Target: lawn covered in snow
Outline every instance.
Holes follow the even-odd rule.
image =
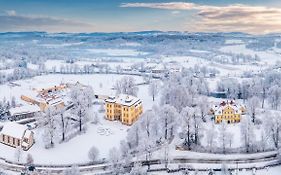
[[[42,133],[40,129],[34,129],[36,142],[31,149],[23,153],[21,161],[25,161],[28,152],[32,155],[35,163],[42,164],[72,164],[89,162],[88,153],[89,149],[93,146],[99,149],[99,159],[107,158],[109,150],[114,147],[119,147],[120,141],[125,139],[127,134],[127,130],[131,127],[123,125],[119,121],[112,122],[104,119],[104,113],[98,113],[100,123],[96,125],[89,123],[87,125],[87,132],[77,136],[65,143],[60,144],[56,144],[54,148],[49,149],[45,149],[43,142],[41,137]],[[6,92],[4,93],[0,93],[0,98],[4,98],[8,99],[15,95],[17,102],[26,103],[20,100],[20,95],[28,93],[34,88],[41,88],[53,86],[62,83],[74,83],[78,81],[83,84],[92,86],[95,94],[110,95],[115,95],[115,91],[112,89],[116,81],[120,79],[126,75],[102,74],[79,75],[49,74],[51,75],[46,75],[35,77],[31,79],[22,80],[14,82],[18,86],[12,86],[9,84],[0,85],[0,92]],[[155,102],[152,101],[152,97],[148,94],[148,85],[139,85],[138,97],[143,101],[143,107],[145,111],[151,108],[153,104],[157,104],[159,102],[159,98],[157,96]],[[9,160],[15,161],[15,149],[0,143],[0,156]],[[144,81],[142,77],[138,76],[133,76],[138,84]],[[98,112],[100,105],[94,105],[92,116],[94,112]]]

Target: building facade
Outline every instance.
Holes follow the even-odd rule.
[[[120,96],[112,96],[108,97],[105,101],[106,114],[105,118],[112,121],[114,120],[118,120],[122,122],[122,124],[128,125],[132,125],[139,117],[142,114],[143,110],[142,103],[140,99],[136,97],[128,95],[122,94],[118,95]]]
[[[66,90],[67,86],[67,85],[62,84],[62,85],[50,87],[45,89],[42,89],[38,90],[34,89],[33,93],[32,93],[29,95],[21,95],[21,98],[22,100],[35,105],[39,106],[39,107],[41,111],[45,111],[49,106],[51,106],[56,109],[61,109],[65,107],[65,105],[63,99],[61,98],[64,90]]]
[[[215,123],[220,123],[223,121],[227,122],[228,123],[239,123],[241,120],[241,115],[244,114],[245,110],[245,108],[243,105],[239,105],[235,103],[235,101],[231,100],[233,101],[224,101],[218,105],[215,105],[210,111],[211,114],[215,116],[214,117]]]

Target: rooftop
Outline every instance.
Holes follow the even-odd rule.
[[[15,138],[22,139],[22,138],[24,134],[27,129],[28,128],[24,125],[19,124],[15,122],[8,122],[3,124],[3,128],[1,132],[1,134],[7,135]]]
[[[105,100],[107,101],[105,102],[116,103],[126,106],[131,106],[139,102],[140,102],[142,101],[138,98],[134,96],[123,94],[121,94],[115,97],[116,96],[109,96],[109,98]]]
[[[25,114],[39,112],[40,110],[40,108],[36,105],[26,105],[22,106],[16,107],[10,109],[9,111],[11,116],[19,115],[21,114]]]

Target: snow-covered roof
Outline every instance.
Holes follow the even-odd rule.
[[[24,134],[27,129],[28,128],[24,125],[19,124],[15,122],[6,122],[8,123],[4,123],[3,128],[1,132],[1,134],[7,135],[15,138],[22,139],[22,138]]]
[[[59,104],[63,102],[62,98],[54,98],[56,99],[52,99],[47,101],[49,105],[53,106],[57,106],[55,105]]]
[[[26,130],[24,134],[25,139],[26,138],[29,138],[32,133],[32,131],[28,130]]]
[[[109,96],[109,98],[105,100],[107,101],[105,102],[115,103],[120,104],[126,106],[131,106],[138,103],[141,103],[141,100],[138,98],[137,97],[125,94],[121,94],[115,97],[116,96]]]
[[[241,105],[238,105],[234,103],[236,102],[231,103],[233,102],[230,103],[226,102],[228,103],[223,103],[219,105],[215,105],[213,106],[214,114],[217,115],[222,115],[223,111],[228,107],[232,108],[234,110],[234,114],[240,114],[242,113],[241,109]]]
[[[23,106],[15,107],[10,109],[9,112],[11,116],[19,115],[24,114],[39,112],[40,110],[40,108],[36,105],[25,105]]]
[[[164,71],[165,69],[164,65],[162,64],[158,64],[151,70],[158,71]]]

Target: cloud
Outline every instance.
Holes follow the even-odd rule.
[[[193,3],[177,2],[172,2],[168,3],[133,3],[121,4],[120,7],[127,7],[135,8],[139,7],[144,8],[163,9],[168,10],[197,10],[196,16],[198,19],[196,22],[192,23],[192,30],[197,31],[221,31],[225,32],[232,31],[238,31],[252,33],[262,33],[277,32],[281,32],[281,9],[279,8],[260,6],[251,6],[240,4],[234,4],[226,6],[217,6],[201,5]],[[191,26],[190,22],[187,26]]]
[[[4,32],[7,31],[39,31],[58,32],[82,32],[93,31],[94,27],[93,25],[87,23],[71,20],[46,16],[37,16],[19,15],[13,10],[8,10],[10,11],[6,11],[6,15],[0,15],[0,25],[1,23],[0,31]]]
[[[8,16],[16,16],[16,11],[14,10],[9,10],[5,11]]]
[[[174,2],[169,2],[171,3],[124,3],[119,6],[122,7],[134,7],[151,8],[160,9],[177,10],[189,10],[195,8],[197,5],[193,3]]]

